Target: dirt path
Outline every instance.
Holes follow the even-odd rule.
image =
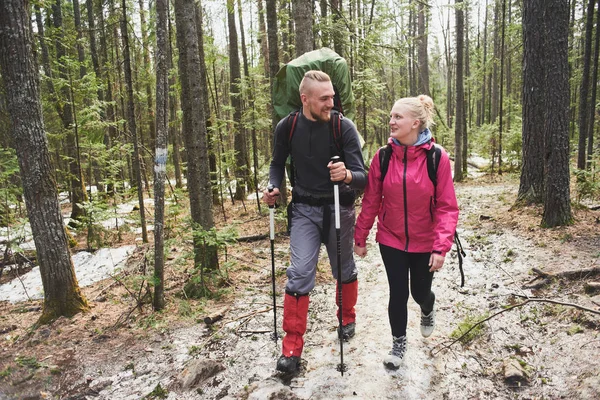
[[[382,360],[391,347],[391,335],[387,315],[388,287],[384,269],[372,233],[368,257],[358,260],[360,289],[357,311],[357,334],[344,347],[344,360],[348,369],[342,377],[336,368],[339,362],[339,343],[336,336],[335,287],[325,266],[320,273],[326,283],[318,284],[311,296],[302,373],[290,380],[277,374],[274,367],[281,350],[281,339],[276,343],[270,338],[273,322],[270,293],[270,268],[265,268],[248,283],[236,288],[235,303],[230,306],[224,319],[209,327],[202,323],[192,326],[173,326],[144,336],[94,337],[93,347],[78,348],[77,343],[63,344],[55,364],[77,366],[61,376],[59,386],[47,387],[48,393],[63,393],[62,399],[129,399],[152,398],[185,399],[419,399],[427,398],[456,399],[570,398],[600,399],[600,351],[599,316],[570,307],[537,303],[503,313],[484,324],[481,334],[465,346],[458,343],[443,351],[451,341],[450,336],[465,318],[477,320],[524,300],[521,296],[538,296],[578,304],[598,310],[598,297],[592,299],[582,291],[583,281],[555,283],[539,291],[522,288],[531,278],[531,267],[554,271],[583,268],[599,264],[599,240],[596,227],[543,231],[537,225],[535,211],[508,212],[516,194],[517,183],[482,184],[458,185],[461,214],[459,231],[468,256],[465,260],[466,285],[461,289],[456,259],[450,259],[434,281],[437,304],[436,330],[430,339],[422,338],[419,331],[419,309],[411,298],[409,305],[408,350],[404,363],[398,371],[390,372],[383,367]],[[523,377],[506,381],[504,367],[511,360],[525,372]],[[268,247],[255,246],[255,252],[268,261]],[[288,247],[284,240],[278,240],[276,253],[284,255]],[[69,321],[53,327],[63,331],[69,330]],[[4,395],[0,385],[0,399],[20,398]],[[281,326],[282,309],[278,308],[278,322]],[[284,288],[281,279],[277,290]],[[50,339],[56,333],[51,327]]]

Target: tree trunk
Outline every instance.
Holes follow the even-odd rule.
[[[465,99],[465,105],[463,125],[463,133],[464,131],[462,146],[462,162],[463,176],[467,177],[468,169],[468,153],[469,155],[468,146],[468,133],[472,125],[472,114],[473,116],[472,102],[471,82],[470,59],[469,26],[470,24],[469,19],[470,9],[467,2],[465,5],[466,9],[464,14],[465,18],[464,29],[464,34],[465,38],[464,43],[464,67],[466,80]]]
[[[180,143],[180,126],[179,119],[177,115],[177,99],[174,91],[169,90],[169,131],[168,136],[172,139],[174,169],[175,173],[176,187],[180,189],[183,187],[181,166]],[[169,36],[168,45],[168,52],[169,70],[173,69],[173,54],[172,47],[173,43],[172,36],[173,29],[171,23],[169,3],[167,1],[168,15],[168,32]],[[174,87],[176,83],[176,79],[173,73],[169,73],[169,88]]]
[[[49,155],[45,132],[40,95],[38,70],[33,54],[33,45],[28,12],[22,0],[2,0],[0,4],[0,66],[2,72],[8,112],[10,116],[13,137],[16,149],[25,199],[40,268],[44,293],[44,308],[38,323],[48,323],[61,316],[72,316],[80,312],[89,310],[87,302],[79,288],[69,250],[66,232],[64,227],[57,195],[57,190]]]
[[[127,124],[129,132],[130,140],[132,140],[134,146],[133,163],[134,172],[137,190],[141,225],[142,229],[142,239],[144,243],[148,243],[148,239],[145,215],[144,199],[141,172],[140,152],[135,117],[135,111],[133,85],[131,65],[131,61],[128,32],[126,0],[122,0],[122,6],[121,33],[123,44],[124,72],[127,88]]]
[[[209,231],[214,228],[214,224],[212,208],[211,184],[210,180],[205,108],[204,104],[207,100],[206,88],[202,88],[200,74],[201,70],[197,29],[195,18],[195,5],[194,0],[175,0],[175,9],[177,40],[179,51],[179,71],[181,86],[181,105],[183,112],[183,123],[184,137],[187,155],[187,163],[188,187],[192,220],[197,226],[193,227],[195,231],[199,231],[198,226],[205,231]],[[217,248],[206,244],[195,234],[194,239],[195,263],[196,267],[209,271],[218,269]]]
[[[589,98],[590,75],[591,55],[593,31],[594,10],[595,0],[588,0],[587,3],[584,50],[583,63],[583,67],[580,90],[579,101],[579,116],[578,120],[579,130],[579,134],[577,160],[577,169],[585,169],[586,163],[586,142],[588,134]]]
[[[332,17],[333,29],[333,33],[334,51],[338,54],[343,57],[345,56],[344,41],[344,34],[346,31],[343,20],[342,0],[331,0],[330,2]]]
[[[541,204],[545,196],[544,150],[545,146],[544,133],[545,85],[544,80],[544,51],[543,47],[544,33],[543,29],[544,19],[542,13],[544,8],[542,4],[544,0],[528,0],[524,2],[522,21],[524,46],[523,55],[522,130],[522,167],[520,179],[520,184],[517,202],[525,204],[537,203]]]
[[[427,23],[428,21],[429,9],[428,1],[420,1],[418,4],[418,13],[417,36],[418,47],[419,89],[420,94],[425,94],[430,95],[429,82],[428,50],[427,48],[428,44]]]
[[[146,13],[144,9],[145,0],[139,0],[140,16],[140,28],[143,62],[141,66],[142,73],[140,79],[144,82],[146,97],[146,103],[147,117],[149,130],[148,135],[150,139],[149,148],[155,148],[156,133],[154,109],[153,104],[153,100],[151,72],[151,64],[149,52],[149,43],[147,30]],[[144,135],[140,132],[140,136]]]
[[[154,295],[153,304],[154,310],[161,310],[165,307],[164,290],[164,206],[166,167],[168,156],[168,95],[169,91],[168,80],[169,51],[168,36],[168,5],[168,0],[156,0],[156,50],[155,54],[156,66],[156,145],[154,171],[155,218],[154,227],[155,252],[154,275]]]
[[[504,115],[503,111],[504,109],[504,84],[505,47],[505,20],[506,0],[502,0],[501,32],[500,49],[500,67],[499,90],[499,113],[498,158],[498,172],[500,176],[502,173],[502,163],[503,141]]]
[[[464,91],[464,21],[463,0],[455,0],[456,26],[456,112],[455,135],[454,179],[457,183],[463,180],[463,169],[462,164],[463,160],[462,153],[465,150],[462,148],[464,132],[464,120],[465,114],[464,110],[465,106]]]
[[[321,47],[330,47],[330,34],[331,28],[328,19],[328,0],[319,0],[320,10],[321,14],[320,15],[320,27],[321,43]]]
[[[482,74],[481,99],[481,124],[489,123],[489,119],[485,117],[487,113],[486,107],[487,87],[487,52],[488,44],[487,46],[488,26],[488,0],[486,0],[485,6],[485,10],[483,40],[483,54],[482,67],[483,65]]]
[[[264,76],[267,77],[269,76],[269,52],[267,35],[266,26],[266,10],[264,9],[263,0],[257,0],[258,14],[259,31],[258,38],[260,46],[260,53],[262,60],[264,71]]]
[[[65,145],[69,160],[68,162],[69,168],[71,192],[71,202],[72,206],[71,219],[75,221],[79,221],[83,218],[85,211],[80,205],[87,201],[87,196],[79,159],[77,142],[77,138],[73,130],[73,110],[69,87],[66,83],[70,81],[68,69],[64,62],[66,55],[66,50],[64,40],[61,1],[57,0],[52,4],[54,26],[57,31],[55,43],[56,57],[59,62],[59,77],[64,81],[61,88],[62,100],[64,103],[63,107],[58,106],[62,111],[61,118],[66,135]]]
[[[266,0],[267,29],[269,53],[269,63],[270,93],[272,93],[276,74],[279,70],[279,54],[277,28],[277,17],[276,0]],[[281,204],[287,204],[287,196],[286,181],[284,178],[280,190]],[[272,118],[272,130],[273,132],[279,120],[274,110],[273,109]],[[274,135],[272,135],[271,146],[271,150],[272,152]]]
[[[295,35],[296,57],[313,50],[314,37],[313,34],[313,19],[312,0],[293,0],[293,12],[295,27]]]
[[[570,202],[569,145],[568,123],[569,119],[569,88],[568,61],[569,9],[567,0],[546,0],[544,16],[545,20],[544,30],[545,34],[544,59],[547,106],[545,110],[545,118],[544,131],[547,142],[545,159],[546,163],[546,192],[542,222],[543,226],[550,227],[572,224],[572,218]]]
[[[77,33],[77,38],[76,45],[78,57],[79,65],[79,75],[82,79],[87,73],[85,62],[85,54],[82,42],[83,42],[82,30],[81,25],[81,20],[79,0],[72,0],[73,8],[74,22]]]
[[[235,24],[235,19],[234,4],[233,0],[227,0],[229,38],[229,42],[230,96],[230,100],[233,111],[232,129],[234,137],[235,159],[235,164],[234,168],[236,179],[236,189],[234,199],[244,201],[246,196],[246,186],[248,182],[247,155],[245,141],[245,130],[242,124],[241,78],[239,54],[238,51],[237,32]]]
[[[596,118],[596,106],[598,79],[599,62],[600,40],[600,29],[597,27],[600,26],[600,2],[598,8],[595,40],[594,61],[593,71],[591,77],[593,82],[597,83],[592,85],[592,90],[589,113],[588,130],[587,157],[586,169],[591,170],[592,166],[592,160],[594,152],[593,148],[594,140],[594,134]]]

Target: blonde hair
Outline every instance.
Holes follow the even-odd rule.
[[[306,93],[307,89],[309,85],[308,81],[327,82],[331,82],[331,79],[328,74],[319,70],[310,70],[305,73],[303,78],[299,86],[299,93],[301,94]]]
[[[420,121],[422,127],[421,131],[434,125],[435,123],[433,119],[435,107],[432,98],[426,95],[422,94],[416,97],[407,97],[399,99],[395,102],[394,106],[402,106],[414,117]]]

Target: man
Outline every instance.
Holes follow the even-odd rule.
[[[364,189],[367,180],[357,130],[349,119],[340,117],[341,150],[337,149],[333,133],[332,118],[335,92],[329,76],[325,72],[312,70],[306,73],[299,87],[302,109],[298,114],[293,134],[290,140],[290,125],[287,117],[281,120],[276,127],[272,162],[270,166],[270,181],[274,188],[272,192],[264,191],[263,201],[273,206],[279,194],[279,187],[284,177],[285,165],[288,155],[292,156],[295,180],[292,194],[290,239],[291,264],[286,272],[288,279],[285,291],[283,321],[283,329],[286,333],[282,346],[282,354],[277,363],[277,370],[287,373],[293,373],[299,369],[307,322],[309,295],[315,284],[316,269],[321,243],[325,243],[329,257],[333,276],[337,279],[337,256],[333,191],[334,181],[340,184],[341,257],[342,271],[342,330],[338,333],[342,340],[347,340],[355,334],[355,308],[358,292],[357,271],[353,256],[353,237],[355,218],[354,202],[356,189]],[[333,155],[339,155],[342,161],[333,164],[329,161]]]

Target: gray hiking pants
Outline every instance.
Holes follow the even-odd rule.
[[[316,270],[321,244],[321,231],[323,223],[323,210],[329,209],[331,213],[330,226],[326,247],[330,262],[333,277],[337,280],[337,248],[334,205],[326,206],[313,206],[301,203],[292,203],[292,219],[290,237],[291,265],[286,272],[288,279],[286,293],[302,295],[307,294],[315,287]],[[342,277],[342,283],[351,282],[357,278],[357,270],[353,255],[353,242],[355,218],[355,210],[353,206],[340,206],[340,230]]]

